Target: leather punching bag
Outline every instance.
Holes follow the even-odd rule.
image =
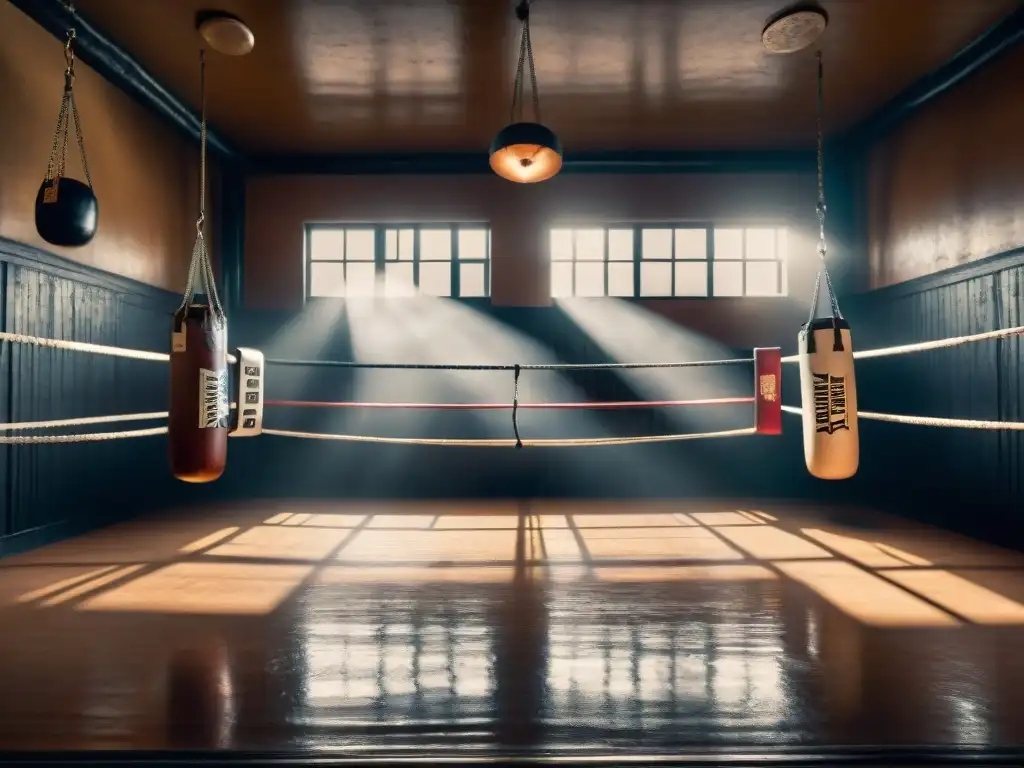
[[[226,464],[229,421],[226,320],[207,304],[190,302],[185,308],[178,310],[173,319],[168,436],[171,470],[175,477],[186,482],[201,483],[217,480],[223,472]]]
[[[73,88],[74,74],[73,29],[69,34],[65,49],[67,64],[65,71],[65,87],[45,179],[40,186],[35,202],[35,220],[37,232],[47,242],[53,245],[67,247],[80,247],[90,242],[96,233],[98,224],[98,203],[93,190]],[[66,148],[72,120],[86,183],[66,176]]]
[[[851,336],[848,322],[842,318],[820,318],[802,326],[798,339],[805,463],[810,473],[819,479],[840,480],[849,478],[856,474],[859,462],[859,438],[856,387]]]

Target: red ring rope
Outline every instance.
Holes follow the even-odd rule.
[[[683,400],[649,401],[570,402],[558,403],[518,403],[518,409],[589,410],[610,410],[615,409],[747,404],[755,403],[755,397],[732,397],[726,398]],[[284,400],[269,400],[264,405],[268,407],[312,407],[335,408],[404,409],[471,410],[475,411],[492,410],[512,410],[513,404],[509,403],[412,403],[390,402],[327,402]]]

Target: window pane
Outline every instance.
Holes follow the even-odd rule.
[[[460,296],[465,297],[482,297],[486,296],[485,285],[485,269],[483,263],[464,263],[460,265]]]
[[[315,260],[343,260],[345,255],[344,242],[345,233],[343,229],[311,229],[310,234],[310,259]]]
[[[414,229],[403,229],[399,230],[398,243],[398,254],[399,260],[406,261],[412,261],[414,252]]]
[[[575,234],[576,242],[576,260],[603,261],[605,250],[605,233],[603,229],[578,229]],[[577,295],[579,295],[579,286],[577,286]]]
[[[420,293],[433,296],[451,296],[451,265],[446,262],[421,262],[419,274],[419,287]],[[422,239],[421,241],[421,253],[422,251]]]
[[[385,229],[385,260],[392,261],[398,259],[398,230],[392,229]]]
[[[374,246],[375,234],[372,229],[350,229],[346,231],[346,261],[373,261],[375,248]]]
[[[634,238],[632,229],[608,229],[608,258],[612,261],[633,261]]]
[[[707,259],[707,233],[705,229],[685,228],[675,230],[675,259]]]
[[[447,229],[420,229],[420,261],[442,261],[451,259],[451,231]],[[448,293],[434,295],[448,295],[450,291],[450,274]],[[421,291],[423,287],[423,279],[421,270]]]
[[[551,295],[556,298],[569,297],[573,296],[572,289],[572,274],[573,264],[569,262],[556,262],[551,265],[552,269],[551,274]]]
[[[488,233],[486,229],[460,229],[458,233],[459,259],[482,260],[487,257],[487,237]]]
[[[582,263],[578,262],[575,264],[576,276],[575,296],[593,297],[606,295],[604,283],[604,263]]]
[[[374,263],[359,262],[355,263],[349,262],[346,266],[346,297],[362,297],[373,296],[376,279]]]
[[[344,263],[311,263],[310,268],[310,278],[309,295],[315,297],[340,297],[345,296]]]
[[[415,291],[413,276],[413,265],[409,263],[391,263],[385,265],[385,296],[409,296],[414,295]]]
[[[707,262],[689,261],[675,262],[675,296],[707,296],[707,285],[708,267]]]
[[[743,258],[743,230],[739,229],[716,229],[714,232],[715,259],[726,260],[730,260],[734,259],[738,260]]]
[[[780,278],[781,287],[780,292],[780,296],[788,296],[788,266],[784,261],[780,266],[781,273]]]
[[[786,260],[789,255],[788,229],[783,227],[777,230],[777,252],[779,260]]]
[[[777,259],[776,242],[776,228],[752,228],[746,230],[746,259]]]
[[[672,296],[672,262],[646,262],[641,264],[641,296],[647,297],[658,296]]]
[[[619,297],[632,297],[634,294],[634,272],[632,263],[626,263],[617,262],[608,264],[608,295]]]
[[[741,296],[743,287],[742,262],[719,262],[714,262],[713,283],[714,296]]]
[[[778,281],[780,264],[776,262],[750,262],[745,265],[746,269],[746,296],[770,296],[779,295],[779,288]]]
[[[553,261],[573,259],[573,231],[569,229],[552,229],[550,241],[551,258]]]
[[[642,229],[642,259],[672,259],[672,230],[668,229]]]

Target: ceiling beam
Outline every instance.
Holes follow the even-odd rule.
[[[590,174],[653,174],[660,173],[683,174],[718,173],[794,173],[813,172],[815,165],[814,150],[741,150],[737,151],[615,151],[566,153],[561,173]],[[492,173],[485,150],[472,153],[375,153],[319,155],[270,155],[251,158],[250,173],[268,175],[378,175],[396,174],[415,175],[456,175]]]
[[[881,107],[845,135],[842,140],[845,145],[865,147],[887,134],[923,107],[951,90],[1011,50],[1024,40],[1024,3],[1018,8],[990,28],[932,73],[922,78]]]
[[[134,100],[170,123],[181,132],[198,143],[200,136],[201,117],[159,82],[138,62],[113,41],[79,14],[69,10],[60,2],[40,2],[36,0],[8,0],[17,8],[64,44],[68,29],[73,27],[76,33],[75,56]],[[232,161],[242,159],[239,150],[216,130],[207,127],[208,148],[215,154]]]

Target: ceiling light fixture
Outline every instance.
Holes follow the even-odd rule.
[[[211,49],[228,56],[242,56],[251,52],[254,47],[254,35],[251,29],[239,18],[226,12],[218,11],[202,11],[197,15],[196,26],[199,33]]]
[[[761,38],[764,48],[771,53],[786,54],[794,53],[809,47],[815,43],[827,27],[828,17],[825,10],[815,5],[801,5],[788,7],[771,18],[762,31]]]
[[[511,111],[510,124],[501,130],[493,140],[490,151],[490,166],[496,174],[510,181],[521,183],[536,183],[550,179],[558,173],[562,165],[562,151],[559,139],[552,131],[540,122],[539,97],[530,34],[529,20],[530,0],[520,0],[515,10],[516,16],[523,26]],[[524,70],[528,66],[533,98],[534,122],[523,121],[523,102]]]

